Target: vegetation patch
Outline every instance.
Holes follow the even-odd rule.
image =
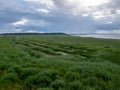
[[[102,39],[89,38],[75,37],[67,35],[9,35],[5,35],[1,37],[0,38],[0,90],[120,90],[120,40]]]

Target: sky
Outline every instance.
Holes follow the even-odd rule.
[[[99,34],[104,33],[120,34],[120,0],[0,0],[0,33],[49,33],[56,32],[54,33],[60,32],[72,34],[92,33],[97,33]]]

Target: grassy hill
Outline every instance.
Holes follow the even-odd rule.
[[[75,37],[67,35],[1,35],[0,38],[0,90],[120,90],[120,40],[108,39],[85,38],[79,37]]]

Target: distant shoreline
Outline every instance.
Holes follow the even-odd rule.
[[[120,35],[120,34],[114,33],[116,34],[109,33],[111,34],[101,33],[82,33],[84,34],[80,33],[82,34],[69,34],[72,35]]]
[[[98,38],[109,39],[120,39],[120,34],[74,34],[71,36],[75,36],[86,37]]]
[[[0,36],[9,35],[66,35],[75,36],[86,37],[97,38],[110,39],[120,39],[120,34],[104,34],[106,33],[100,34],[93,33],[83,34],[73,34],[59,33],[2,33],[4,34],[0,34]]]

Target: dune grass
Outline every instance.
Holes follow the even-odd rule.
[[[0,37],[0,90],[120,90],[120,40],[108,39],[83,38],[79,37],[74,37],[67,35],[23,35],[17,36],[13,35],[9,36],[5,35]]]

